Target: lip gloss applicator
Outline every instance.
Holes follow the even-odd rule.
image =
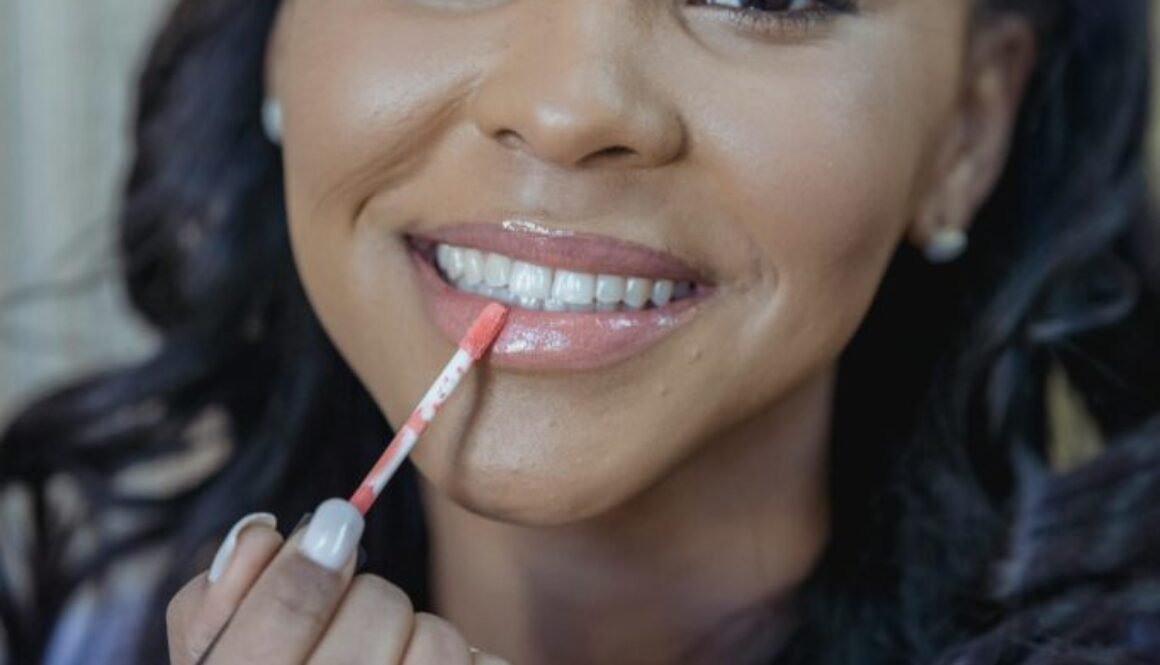
[[[349,500],[363,515],[367,513],[388,482],[415,446],[419,438],[440,408],[452,394],[466,374],[496,341],[507,320],[509,308],[494,302],[486,306],[475,320],[459,343],[457,351],[434,382],[406,422],[399,430],[375,465]]]

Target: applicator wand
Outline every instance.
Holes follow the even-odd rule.
[[[506,323],[509,308],[494,302],[485,307],[460,342],[458,350],[429,389],[402,428],[400,428],[380,458],[352,496],[350,502],[365,516],[391,478],[415,446],[419,438],[441,407],[449,398],[467,373],[495,342]]]

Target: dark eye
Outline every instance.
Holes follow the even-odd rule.
[[[830,14],[855,12],[858,4],[857,0],[693,0],[694,5],[705,7],[718,7],[742,14],[759,15],[763,14],[779,19],[816,19]]]
[[[776,12],[783,12],[802,11],[816,9],[825,3],[818,0],[704,0],[702,4],[742,10]]]
[[[692,5],[723,10],[732,13],[737,22],[744,27],[762,30],[786,29],[798,32],[843,13],[854,13],[858,10],[859,0],[691,0]]]

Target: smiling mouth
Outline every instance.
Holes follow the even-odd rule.
[[[530,311],[585,313],[639,311],[656,309],[694,297],[700,290],[696,282],[684,279],[652,278],[638,275],[606,274],[563,269],[520,260],[506,254],[437,242],[427,255],[447,283],[462,292],[500,301],[517,308]]]
[[[505,367],[534,370],[599,368],[624,360],[651,347],[693,318],[714,290],[704,277],[671,255],[613,239],[593,236],[550,236],[515,233],[493,225],[476,224],[445,227],[423,235],[409,236],[407,241],[427,308],[444,337],[454,342],[487,301],[499,300],[513,307],[507,326],[492,350],[489,363]]]
[[[430,235],[410,237],[410,242],[437,270],[446,283],[459,291],[501,301],[518,308],[533,311],[588,313],[650,310],[703,295],[709,291],[708,280],[673,255],[606,237],[577,234],[514,232],[507,228],[484,225],[459,225],[441,228]]]

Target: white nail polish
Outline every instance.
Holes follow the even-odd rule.
[[[247,527],[254,524],[262,524],[272,528],[276,528],[277,521],[274,515],[267,513],[254,513],[244,517],[232,527],[214,557],[207,577],[208,583],[213,584],[222,576],[232,558],[240,533]]]
[[[314,513],[303,537],[299,544],[299,551],[306,557],[324,568],[335,571],[342,569],[356,549],[364,528],[364,518],[351,503],[340,499],[331,499],[322,503]]]

